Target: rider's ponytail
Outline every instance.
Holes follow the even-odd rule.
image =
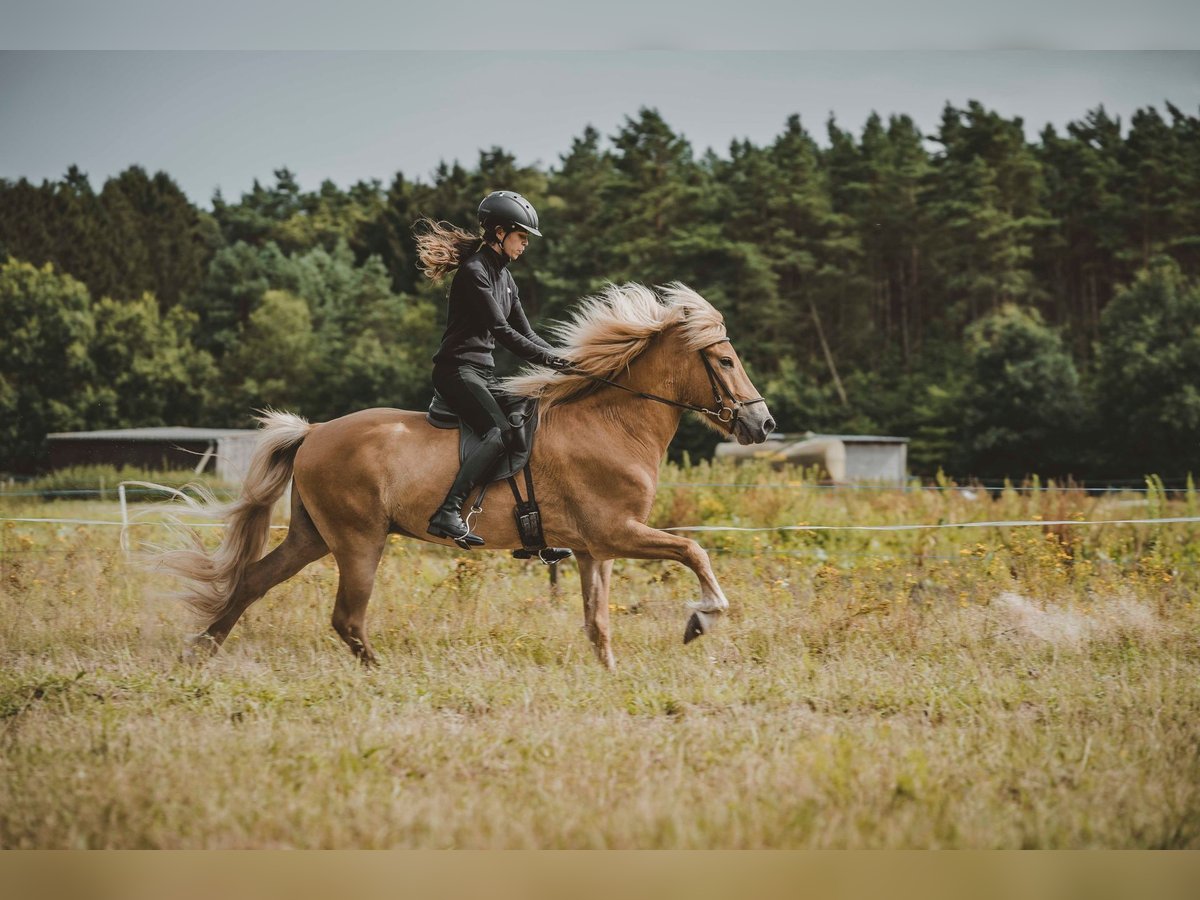
[[[438,280],[458,267],[462,260],[477,250],[483,242],[481,236],[463,230],[447,222],[421,218],[414,225],[414,234],[416,241],[419,268],[429,279]]]

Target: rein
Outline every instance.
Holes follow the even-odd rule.
[[[644,391],[638,391],[606,378],[577,371],[571,373],[591,380],[603,383],[641,398],[708,415],[721,423],[729,425],[731,432],[735,426],[743,407],[766,401],[762,396],[743,401],[736,400],[728,386],[720,377],[705,355],[706,350],[720,343],[725,343],[728,339],[721,339],[698,350],[713,392],[715,409],[682,402]],[[730,402],[728,404],[722,395],[722,390]]]

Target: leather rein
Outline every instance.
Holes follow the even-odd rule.
[[[601,376],[592,375],[575,370],[571,373],[614,387],[642,398],[707,415],[729,426],[731,434],[737,424],[742,408],[757,403],[764,403],[766,399],[760,396],[744,401],[735,399],[729,387],[716,371],[705,354],[706,350],[718,344],[728,342],[727,338],[713,342],[698,350],[713,392],[715,409],[678,401],[648,392],[638,391]]]

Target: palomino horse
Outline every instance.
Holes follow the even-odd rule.
[[[728,604],[704,551],[695,541],[647,526],[661,461],[686,409],[698,411],[712,426],[745,444],[764,441],[775,425],[726,336],[723,317],[702,297],[679,283],[655,291],[629,283],[584,300],[573,319],[557,328],[562,354],[574,362],[576,373],[536,369],[503,383],[510,393],[539,397],[541,417],[532,464],[548,544],[574,549],[581,575],[585,628],[601,664],[614,667],[609,628],[609,586],[614,558],[666,559],[683,563],[695,573],[701,587],[684,640],[706,633]],[[198,548],[164,554],[162,564],[191,583],[184,598],[205,624],[196,644],[216,650],[253,601],[318,558],[333,553],[340,573],[332,626],[365,665],[376,662],[364,623],[375,576],[389,532],[434,543],[450,542],[426,536],[425,524],[457,470],[457,432],[432,428],[421,412],[372,408],[317,425],[279,411],[263,414],[261,437],[239,499],[220,511],[227,525],[221,544],[211,555]],[[516,549],[522,545],[508,504],[495,501],[474,522],[490,550]],[[290,527],[283,542],[264,557],[271,508],[285,490],[293,479]]]

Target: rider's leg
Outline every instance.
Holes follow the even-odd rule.
[[[471,546],[483,545],[483,539],[471,533],[461,515],[462,508],[473,487],[484,482],[505,451],[504,441],[508,426],[505,415],[489,389],[493,379],[491,371],[470,366],[448,367],[437,366],[434,370],[434,384],[440,394],[482,440],[467,459],[463,460],[460,469],[443,503],[430,519],[428,531],[436,536],[463,540]]]
[[[428,532],[436,536],[462,540],[476,546],[484,545],[484,540],[477,535],[472,534],[462,517],[461,511],[475,485],[482,484],[506,451],[500,429],[492,428],[461,464],[460,469],[444,501],[429,521]]]

